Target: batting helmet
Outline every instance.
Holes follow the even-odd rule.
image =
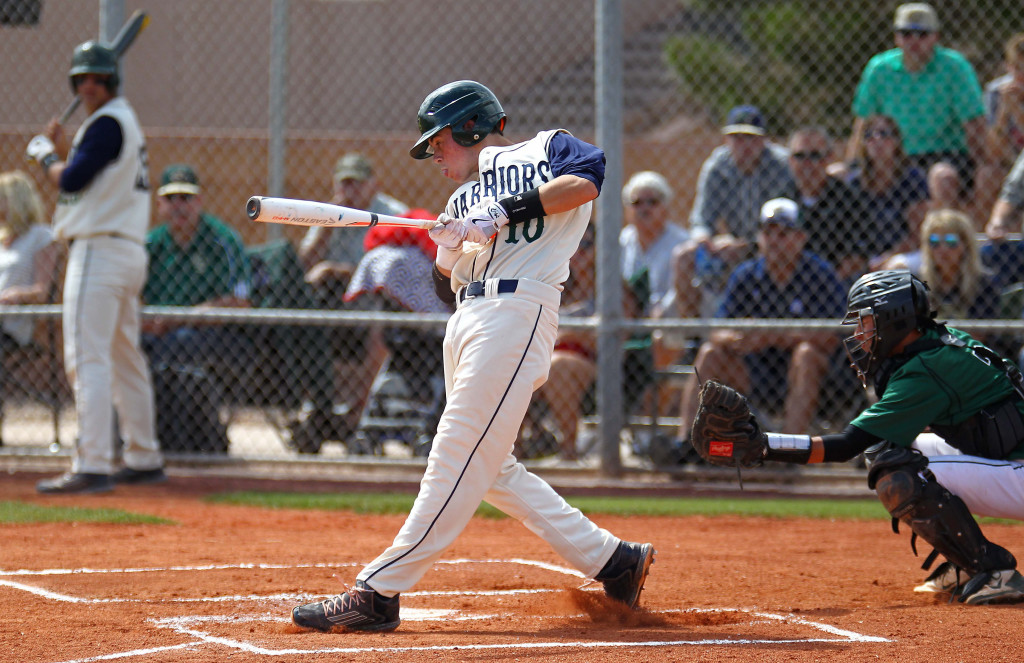
[[[430,93],[421,104],[418,113],[418,126],[422,135],[409,152],[414,159],[423,159],[430,156],[429,140],[446,127],[451,127],[454,141],[458,144],[467,147],[477,144],[493,131],[502,134],[505,125],[506,116],[498,99],[487,87],[474,81],[464,80],[447,84]]]
[[[868,336],[849,336],[844,342],[847,353],[861,377],[872,376],[881,363],[910,331],[927,326],[933,318],[930,304],[927,284],[907,271],[887,270],[867,274],[859,278],[850,289],[848,297],[848,311],[842,324],[856,324],[865,315],[872,315],[874,324],[874,332]]]
[[[111,92],[119,86],[119,69],[117,56],[111,48],[97,41],[89,40],[77,46],[73,53],[69,75],[69,81],[73,92],[77,91],[74,76],[86,74],[96,74],[109,76],[106,86]]]

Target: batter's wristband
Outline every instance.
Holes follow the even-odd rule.
[[[527,221],[545,216],[545,212],[540,197],[539,189],[534,189],[523,193],[503,199],[497,202],[506,210],[510,222],[520,222]]]
[[[60,160],[58,156],[52,152],[41,158],[40,162],[39,162],[44,174],[47,174],[50,166]]]

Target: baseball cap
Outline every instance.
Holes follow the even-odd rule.
[[[907,3],[899,6],[896,11],[894,25],[894,30],[917,30],[936,33],[939,29],[939,21],[935,10],[929,3]]]
[[[188,194],[195,195],[200,192],[199,179],[192,167],[184,164],[175,164],[167,167],[163,172],[160,180],[161,184],[157,192],[158,197],[174,194]]]
[[[334,180],[339,181],[350,179],[362,181],[369,180],[372,176],[372,167],[370,162],[364,155],[353,152],[344,155],[338,161],[335,166],[334,173]]]
[[[763,136],[766,134],[764,116],[757,107],[750,105],[742,105],[733,108],[729,111],[725,125],[722,130],[722,134],[747,134]]]
[[[795,229],[803,230],[804,228],[802,221],[798,204],[793,200],[786,198],[776,198],[765,202],[761,209],[760,220],[761,225],[775,224]]]

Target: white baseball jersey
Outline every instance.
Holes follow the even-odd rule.
[[[53,226],[56,238],[66,240],[113,233],[134,239],[142,246],[149,224],[151,204],[149,188],[148,162],[145,139],[134,111],[124,98],[116,96],[87,118],[75,135],[67,162],[73,161],[75,151],[89,127],[100,117],[109,116],[117,120],[122,132],[122,146],[117,159],[106,165],[83,190],[72,193],[62,191],[57,202]]]
[[[591,217],[592,202],[567,211],[522,223],[511,223],[502,228],[495,238],[483,245],[466,242],[463,246],[463,254],[452,271],[453,291],[471,281],[495,278],[509,279],[526,278],[543,282],[560,290],[569,273],[569,260],[576,251]],[[447,215],[461,219],[469,208],[483,200],[496,200],[534,189],[553,178],[546,148],[553,136],[567,131],[561,129],[541,132],[531,140],[509,146],[484,148],[479,157],[479,180],[463,184],[451,196],[446,208]]]

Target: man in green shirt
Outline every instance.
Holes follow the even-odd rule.
[[[876,55],[865,65],[853,102],[855,120],[847,155],[852,162],[863,133],[864,122],[870,115],[885,115],[893,118],[900,129],[905,151],[913,163],[924,171],[940,161],[948,162],[956,168],[967,192],[972,191],[975,165],[982,161],[986,126],[983,94],[974,69],[964,56],[956,51],[938,46],[939,24],[935,10],[928,3],[909,3],[898,7],[894,23],[896,48]]]
[[[242,328],[232,325],[158,317],[145,319],[142,324],[142,346],[148,357],[153,374],[159,437],[164,450],[227,453],[228,444],[226,429],[218,415],[224,386],[245,378],[237,367],[253,365],[254,345]],[[203,211],[199,180],[191,166],[173,165],[164,170],[157,194],[157,216],[162,223],[147,234],[148,273],[142,296],[144,304],[155,306],[250,308],[250,266],[238,233],[215,217]]]
[[[193,307],[250,307],[250,269],[240,236],[222,221],[203,211],[198,176],[189,165],[173,165],[164,170],[157,194],[158,217],[163,223],[150,231],[145,240],[149,256],[148,277],[142,293],[145,305]],[[216,324],[176,321],[164,318],[146,320],[143,325],[143,342],[153,366],[164,364],[204,364],[219,358],[229,358],[240,350],[236,344],[238,333],[234,328]]]

